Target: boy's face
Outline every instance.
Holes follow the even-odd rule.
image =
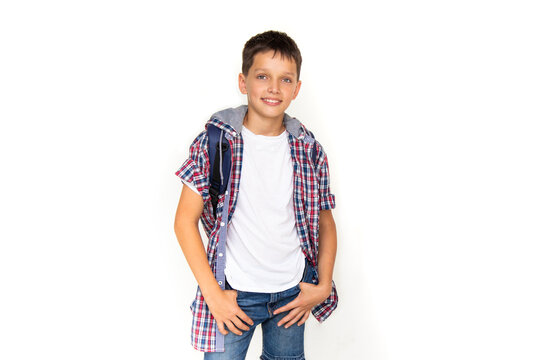
[[[251,112],[250,117],[255,116],[262,119],[281,121],[284,113],[292,100],[296,98],[302,82],[297,80],[297,73],[295,61],[283,57],[277,52],[273,58],[274,50],[269,51],[261,52],[255,54],[253,63],[246,76],[242,73],[239,74],[239,87],[242,94],[247,94],[248,102],[248,113]]]

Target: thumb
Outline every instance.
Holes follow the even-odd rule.
[[[226,335],[228,334],[228,332],[224,327],[223,322],[218,322],[217,325],[218,329],[221,334]]]

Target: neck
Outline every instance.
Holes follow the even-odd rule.
[[[257,135],[272,136],[277,136],[281,134],[286,128],[283,122],[283,117],[274,119],[262,119],[255,116],[250,116],[249,110],[245,114],[243,121],[243,126],[247,127],[251,132]]]

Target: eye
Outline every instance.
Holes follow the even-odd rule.
[[[266,75],[260,74],[255,78],[260,79],[265,79],[266,77]]]
[[[284,78],[283,80],[288,83],[291,83],[293,81],[289,78]]]

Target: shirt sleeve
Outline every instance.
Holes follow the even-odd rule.
[[[200,194],[205,202],[209,199],[209,183],[208,179],[209,175],[209,159],[207,151],[207,145],[208,139],[206,129],[197,136],[190,146],[189,151],[189,156],[175,173],[182,181]]]
[[[328,159],[326,154],[322,146],[316,141],[316,148],[318,152],[317,161],[317,165],[316,170],[318,179],[319,189],[319,204],[320,210],[327,210],[335,208],[335,195],[331,193],[330,184],[330,175],[329,170]]]
[[[197,193],[201,194],[200,193],[196,186],[191,183],[186,181],[187,180],[181,179],[182,182],[192,190],[196,193]]]

